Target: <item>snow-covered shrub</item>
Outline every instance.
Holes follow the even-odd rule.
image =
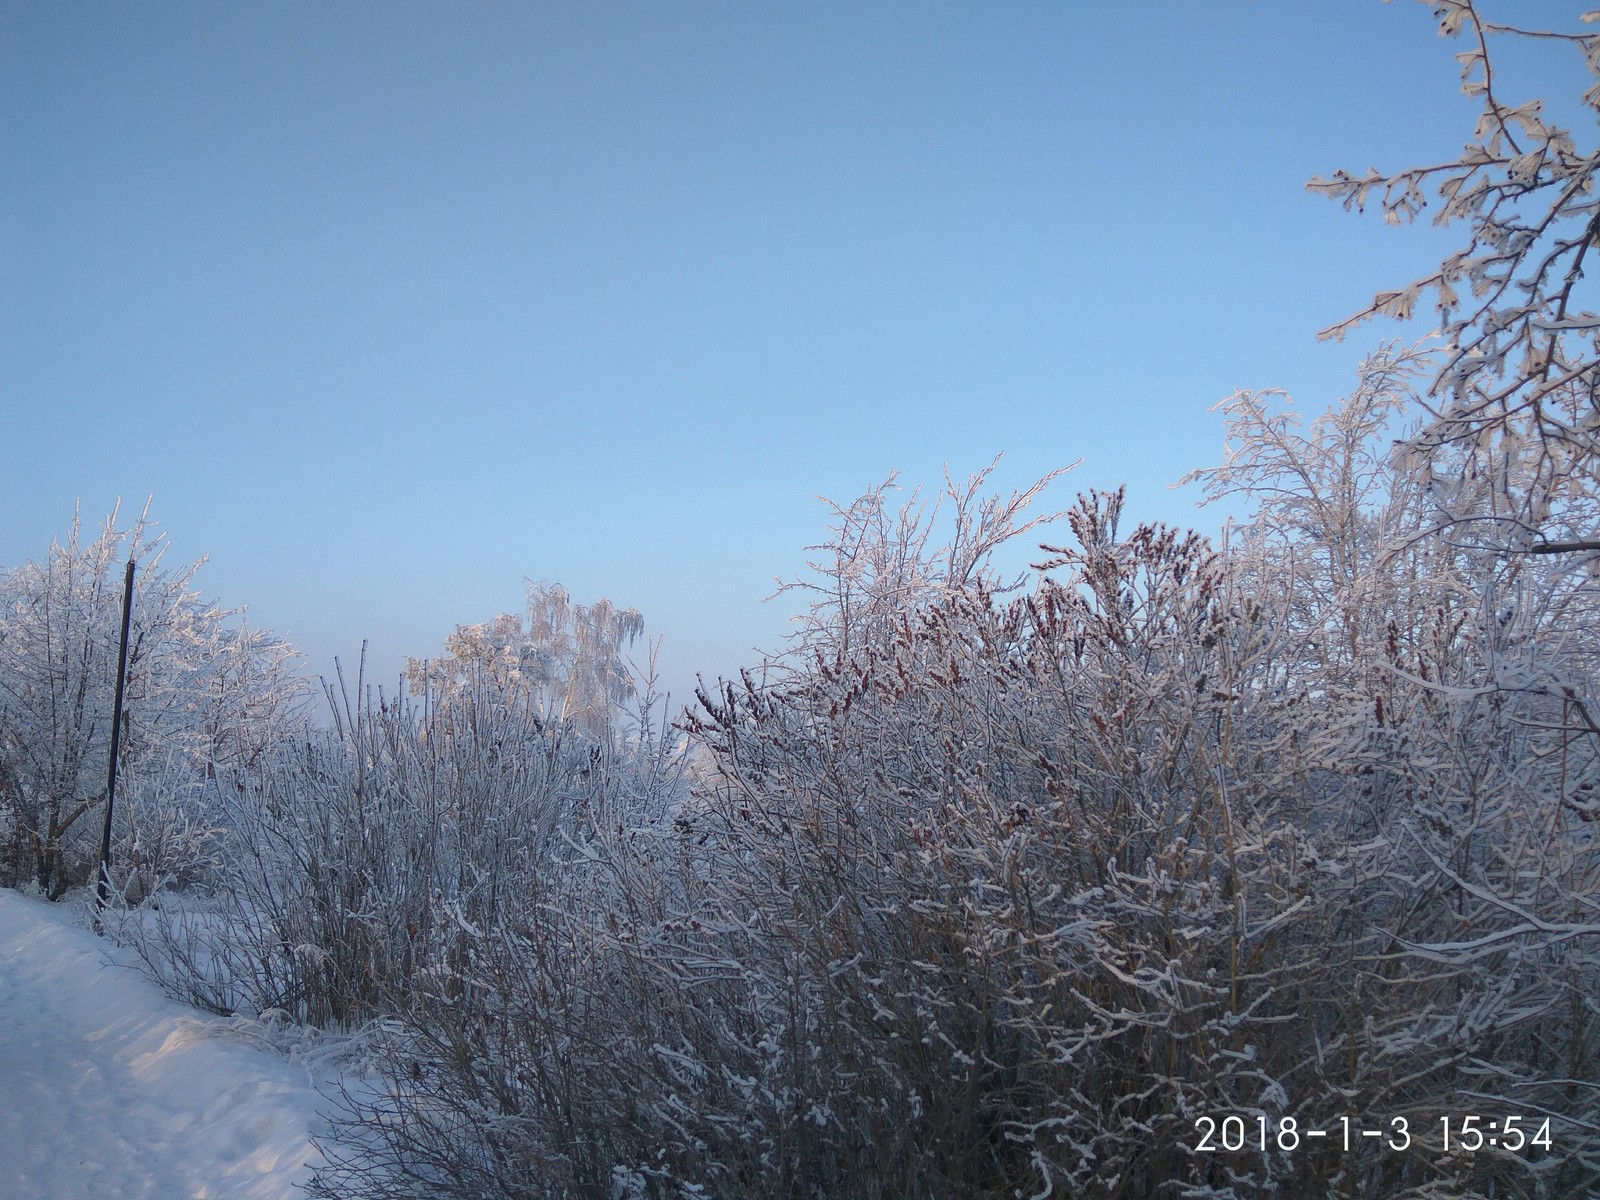
[[[1004,603],[983,585],[915,591],[847,652],[834,633],[778,687],[723,685],[697,724],[723,775],[692,813],[691,840],[707,847],[683,908],[649,932],[672,996],[716,995],[713,1014],[679,1001],[680,1032],[633,1111],[674,1178],[723,1194],[938,1195],[1060,1190],[1076,1195],[1527,1195],[1581,1195],[1596,1179],[1596,995],[1600,990],[1600,860],[1589,790],[1599,763],[1582,683],[1593,677],[1592,600],[1549,571],[1424,538],[1426,511],[1385,446],[1368,386],[1323,424],[1328,437],[1296,443],[1283,425],[1236,428],[1250,452],[1284,452],[1300,474],[1224,552],[1156,527],[1117,537],[1118,497],[1088,497],[1068,516],[1078,543],[1045,565],[1063,576]],[[1229,1158],[1195,1153],[1197,1117],[1233,1114],[1311,1127],[1382,1111],[1420,1130],[1490,1103],[1556,1120],[1564,1149],[1464,1157],[1421,1142],[1403,1156],[1324,1143]],[[1280,515],[1322,508],[1311,523],[1270,525]]]
[[[122,903],[137,905],[164,890],[182,891],[198,885],[210,888],[221,882],[224,828],[220,824],[223,806],[217,799],[217,780],[196,773],[188,762],[170,759],[148,760],[131,766],[120,782],[113,828],[113,849],[110,883]]]
[[[952,577],[941,565],[961,558],[869,496],[840,527],[805,635],[763,684],[748,677],[705,692],[689,727],[703,755],[695,796],[677,805],[666,760],[599,746],[603,779],[510,905],[452,910],[442,967],[424,975],[382,1062],[389,1100],[363,1112],[366,1152],[322,1181],[329,1195],[939,1197],[949,1195],[1574,1196],[1593,1180],[1595,1104],[1596,852],[1587,788],[1600,764],[1565,692],[1591,655],[1577,598],[1495,560],[1416,538],[1428,510],[1383,451],[1383,380],[1375,375],[1308,440],[1244,404],[1234,411],[1234,484],[1269,462],[1299,475],[1221,548],[1158,526],[1119,531],[1121,495],[1087,495],[1067,515],[1075,542],[1050,554],[1035,588],[1008,592],[980,554]],[[1420,1143],[1405,1154],[1311,1142],[1226,1157],[1195,1150],[1202,1116],[1326,1128],[1343,1117],[1405,1117],[1418,1132],[1493,1097],[1519,1112],[1556,1114],[1564,1150],[1463,1158]],[[1025,522],[1015,498],[976,504],[990,551]]]
[[[445,657],[412,665],[418,696],[376,697],[358,679],[353,699],[341,685],[327,689],[333,725],[285,742],[220,780],[227,825],[228,886],[235,942],[233,992],[245,1006],[286,1011],[299,1020],[337,1025],[410,1011],[443,987],[452,997],[460,990],[473,932],[515,924],[549,887],[543,878],[563,857],[583,857],[596,829],[611,827],[630,802],[635,762],[656,762],[668,747],[647,723],[626,721],[619,701],[630,696],[652,704],[650,676],[618,682],[623,647],[640,631],[637,614],[607,605],[571,606],[559,589],[530,589],[530,629],[492,649],[482,626],[458,631]]]
[[[429,729],[434,751],[457,763],[439,774],[454,776],[466,762],[480,773],[462,781],[440,809],[435,862],[412,862],[413,872],[435,871],[427,938],[415,916],[404,927],[427,952],[398,988],[381,997],[394,1015],[376,1049],[386,1099],[352,1098],[350,1143],[359,1148],[318,1180],[322,1194],[342,1196],[609,1196],[614,1164],[636,1153],[625,1106],[636,1102],[651,1049],[641,1031],[675,1027],[677,1016],[650,1010],[658,964],[629,952],[627,930],[644,927],[671,885],[666,861],[677,841],[670,818],[681,801],[682,740],[638,727],[596,739],[579,725],[552,726],[532,721],[524,702],[495,691],[469,721],[460,702],[445,727]],[[521,718],[520,743],[493,733]],[[482,738],[491,735],[496,754],[484,761]]]
[[[252,987],[262,1007],[281,1008],[316,1024],[342,1024],[410,1006],[429,972],[443,971],[461,952],[464,929],[495,921],[503,908],[519,906],[559,833],[574,826],[596,787],[590,750],[524,707],[493,703],[472,710],[471,720],[440,721],[403,700],[351,704],[332,731],[315,734],[240,775],[231,808],[234,880],[242,924],[252,941]]]
[[[1067,557],[1070,579],[1004,602],[978,570],[964,587],[915,593],[859,652],[822,657],[778,688],[728,686],[704,700],[698,730],[715,752],[723,777],[695,814],[693,835],[716,845],[696,907],[673,924],[683,945],[662,964],[685,996],[733,977],[742,1000],[721,1035],[678,1048],[704,1076],[752,1079],[748,1097],[730,1088],[680,1088],[697,1120],[651,1100],[657,1141],[675,1148],[679,1167],[719,1194],[813,1195],[1139,1194],[1186,1173],[1193,1114],[1227,1096],[1242,1106],[1281,1107],[1285,1101],[1260,1068],[1275,1053],[1288,998],[1272,957],[1279,947],[1314,946],[1310,906],[1295,907],[1303,838],[1280,802],[1296,788],[1291,699],[1272,670],[1278,632],[1264,606],[1232,590],[1224,567],[1200,540],[1148,526],[1116,541],[1117,496],[1084,498],[1068,516],[1081,544]],[[696,1162],[742,1162],[732,1177],[707,1172]]]
[[[1315,994],[1324,1019],[1313,1024],[1328,1091],[1359,1107],[1387,1103],[1419,1127],[1462,1113],[1464,1096],[1567,1122],[1566,1150],[1545,1156],[1483,1155],[1466,1164],[1422,1153],[1384,1174],[1385,1194],[1421,1194],[1448,1178],[1466,1194],[1578,1195],[1600,1179],[1599,1090],[1569,1081],[1596,1076],[1600,1054],[1594,999],[1600,984],[1600,857],[1592,798],[1600,751],[1593,724],[1597,599],[1587,578],[1539,557],[1512,554],[1462,535],[1462,525],[1434,502],[1449,448],[1434,448],[1423,472],[1405,443],[1392,443],[1391,417],[1419,407],[1406,388],[1429,365],[1426,356],[1387,349],[1365,364],[1357,392],[1305,429],[1263,395],[1244,393],[1229,400],[1230,456],[1223,466],[1199,473],[1213,494],[1245,497],[1254,511],[1229,542],[1239,572],[1284,596],[1286,661],[1313,701],[1296,745],[1327,786],[1308,791],[1303,824],[1323,845],[1340,846],[1333,892],[1340,920],[1328,945],[1334,987]],[[1471,451],[1459,449],[1449,490],[1451,503],[1491,509],[1505,480],[1473,472]]]

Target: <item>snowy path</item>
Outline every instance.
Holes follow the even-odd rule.
[[[0,1196],[10,1200],[303,1200],[296,1183],[305,1181],[317,1156],[309,1134],[320,1126],[317,1096],[301,1071],[277,1055],[242,1043],[227,1027],[170,1001],[143,977],[105,961],[108,944],[72,924],[69,913],[0,889]]]

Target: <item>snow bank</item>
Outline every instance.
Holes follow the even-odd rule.
[[[319,1099],[302,1072],[278,1055],[245,1043],[229,1023],[203,1016],[172,1001],[129,966],[125,955],[71,922],[71,912],[0,889],[0,1194],[20,1200],[212,1200],[301,1200],[297,1188],[322,1161],[310,1138],[327,1127],[317,1113]]]

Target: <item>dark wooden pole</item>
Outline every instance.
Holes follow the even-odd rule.
[[[101,910],[107,901],[110,883],[111,849],[113,810],[121,729],[133,591],[133,585],[136,563],[131,557],[126,566],[119,655],[110,739],[107,791],[96,908]]]

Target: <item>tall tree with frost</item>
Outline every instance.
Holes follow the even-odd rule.
[[[1459,155],[1428,165],[1356,175],[1342,170],[1311,180],[1308,187],[1359,211],[1376,201],[1390,224],[1414,221],[1436,198],[1434,225],[1465,225],[1467,242],[1427,274],[1399,288],[1380,292],[1365,309],[1321,332],[1324,338],[1341,338],[1350,328],[1379,314],[1407,320],[1425,295],[1431,295],[1439,315],[1442,356],[1425,398],[1429,418],[1410,441],[1414,465],[1434,488],[1444,522],[1455,536],[1537,554],[1600,549],[1600,516],[1593,501],[1600,476],[1600,311],[1584,275],[1592,247],[1600,238],[1600,197],[1594,188],[1600,148],[1579,146],[1572,133],[1549,118],[1540,99],[1513,102],[1503,94],[1490,49],[1495,39],[1519,38],[1579,53],[1590,72],[1600,77],[1600,34],[1524,29],[1485,18],[1475,0],[1428,0],[1443,36],[1463,38],[1468,46],[1459,56],[1463,92],[1482,104],[1471,138]],[[1447,448],[1469,451],[1464,469],[1492,485],[1469,503],[1439,463]],[[1581,95],[1584,108],[1600,112],[1599,78]],[[1589,24],[1600,18],[1598,10],[1580,15]]]
[[[120,767],[172,766],[197,781],[221,768],[248,765],[302,715],[307,692],[287,645],[238,621],[240,613],[204,600],[192,585],[201,561],[173,571],[163,565],[166,543],[143,514],[130,528],[120,528],[115,511],[87,544],[76,515],[65,542],[54,542],[44,560],[0,571],[0,877],[15,883],[30,878],[52,898],[87,877],[93,840],[90,815],[103,804],[119,638],[122,566],[129,557],[137,559]]]
[[[619,609],[604,598],[591,605],[574,605],[564,587],[527,581],[524,614],[500,614],[485,623],[459,627],[446,641],[443,656],[407,660],[407,680],[413,691],[444,707],[461,704],[474,689],[485,689],[504,700],[515,698],[532,706],[542,719],[553,722],[571,722],[592,733],[599,733],[622,706],[639,697],[639,680],[626,655],[627,648],[643,632],[643,618],[636,609]]]

